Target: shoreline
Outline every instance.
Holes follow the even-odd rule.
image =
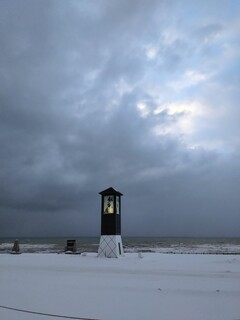
[[[228,255],[239,256],[240,252],[191,252],[163,252],[149,251],[151,250],[146,251],[142,250],[144,251],[124,252],[124,254],[137,254],[141,253],[143,254],[148,253],[153,254],[172,255],[208,255],[212,256],[217,255]],[[46,254],[69,255],[80,255],[84,256],[87,253],[97,254],[98,253],[93,251],[91,252],[84,252],[86,251],[81,252],[77,252],[73,253],[61,251],[62,252],[48,252],[44,251],[40,252],[34,252],[22,251],[15,253],[16,252],[7,251],[1,252],[0,250],[0,255],[6,255],[11,254],[9,255],[32,254],[38,254],[36,255]]]
[[[240,238],[174,238],[138,237],[124,238],[123,236],[123,248],[125,253],[151,252],[155,253],[178,254],[233,254],[240,255]],[[62,238],[19,238],[20,252],[39,253],[59,253],[64,252],[66,245],[67,238]],[[99,244],[99,237],[81,237],[79,238],[75,238],[77,247],[77,252],[97,252]],[[0,253],[7,253],[11,251],[15,239],[5,238],[0,239]]]

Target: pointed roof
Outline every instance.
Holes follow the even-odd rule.
[[[101,195],[115,195],[122,196],[123,194],[111,187],[107,189],[100,192],[98,193]]]

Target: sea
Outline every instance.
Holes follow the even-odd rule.
[[[170,254],[240,254],[240,238],[212,238],[178,237],[122,237],[123,245],[125,253],[131,253],[148,252]],[[18,238],[21,253],[64,253],[66,248],[67,240],[76,240],[77,252],[79,254],[89,252],[97,252],[99,244],[100,237],[57,237],[53,238]],[[7,253],[11,252],[15,238],[0,238],[0,253]]]

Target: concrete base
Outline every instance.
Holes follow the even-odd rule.
[[[124,255],[121,235],[102,235],[100,239],[100,243],[98,251],[98,257],[118,258],[119,257]]]

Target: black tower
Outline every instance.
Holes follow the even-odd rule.
[[[113,188],[111,187],[99,193],[102,197],[101,202],[101,235],[120,235],[121,233],[121,199],[122,193],[118,192]]]
[[[98,256],[113,257],[118,257],[123,255],[123,251],[121,235],[121,197],[123,194],[111,187],[100,192],[101,198],[101,236],[99,248],[98,252]]]

